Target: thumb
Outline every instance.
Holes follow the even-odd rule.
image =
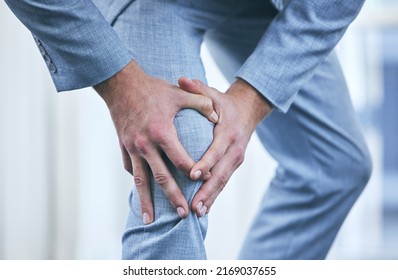
[[[191,93],[198,94],[205,96],[210,96],[211,94],[209,90],[208,91],[208,87],[199,80],[191,80],[185,77],[181,77],[178,81],[179,86],[181,89]]]
[[[184,108],[189,108],[193,109],[197,111],[207,118],[207,119],[215,124],[217,123],[219,118],[213,106],[213,104],[212,100],[208,97],[197,94],[194,94],[186,93],[180,97],[181,102],[181,107]]]

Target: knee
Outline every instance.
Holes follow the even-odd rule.
[[[341,153],[338,155],[336,155],[332,168],[327,172],[331,181],[333,185],[332,189],[335,190],[341,194],[350,194],[358,196],[363,190],[366,186],[371,176],[372,170],[372,161],[368,151],[366,147],[362,148],[358,148],[353,151],[349,152]]]
[[[194,161],[198,161],[203,155],[207,150],[213,140],[213,133],[214,125],[199,113],[197,111],[190,109],[185,109],[180,111],[175,118],[174,123],[177,131],[178,137],[180,141],[188,153]]]
[[[367,184],[371,176],[372,170],[372,163],[370,155],[366,147],[362,149],[359,149],[355,152],[348,156],[348,160],[345,166],[343,165],[345,169],[345,176],[344,176],[349,183],[353,188],[363,190]],[[344,172],[344,170],[341,171]]]
[[[355,169],[355,175],[357,179],[357,181],[359,185],[362,189],[366,186],[371,176],[372,172],[372,167],[373,167],[371,158],[369,152],[366,150],[365,152],[361,154],[357,167]]]

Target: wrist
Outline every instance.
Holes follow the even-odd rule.
[[[271,103],[259,92],[247,82],[243,80],[238,78],[231,86],[226,93],[231,95],[236,98],[238,103],[247,114],[252,121],[255,126],[262,120],[272,111],[273,107]]]
[[[117,101],[125,98],[120,98],[128,92],[134,91],[134,90],[142,80],[145,74],[141,69],[136,62],[132,60],[126,66],[113,76],[106,80],[98,84],[93,87],[96,91],[106,103],[109,109],[110,109],[116,105],[119,102]]]

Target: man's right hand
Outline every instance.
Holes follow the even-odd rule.
[[[163,151],[175,166],[188,174],[195,164],[193,160],[187,153],[177,137],[177,133],[173,121],[175,116],[181,109],[190,108],[198,111],[212,122],[217,123],[218,117],[214,110],[211,99],[205,96],[194,94],[189,94],[178,87],[162,80],[151,77],[144,73],[135,62],[131,61],[125,68],[109,79],[93,87],[105,101],[110,111],[119,138],[125,169],[133,175],[139,197],[144,225],[154,222],[154,212],[150,189],[149,167],[155,180],[160,186],[181,218],[187,217],[190,207],[162,158]]]

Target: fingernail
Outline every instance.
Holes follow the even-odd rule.
[[[197,205],[197,210],[199,213],[203,205],[203,203],[201,200]]]
[[[203,216],[202,212],[204,207],[205,208],[206,208],[205,210],[207,210],[207,208],[205,207],[207,206],[203,206],[203,202],[201,200],[197,205],[197,212],[199,217]]]
[[[200,211],[200,215],[201,217],[205,215],[207,210],[207,207],[205,206],[204,205]]]
[[[151,223],[150,216],[146,213],[144,213],[143,216],[143,223],[146,225]]]
[[[177,211],[178,215],[180,218],[184,218],[185,212],[185,210],[181,207],[177,207]]]
[[[196,180],[202,175],[202,174],[201,170],[198,170],[194,172],[194,174],[193,179]]]
[[[203,179],[204,180],[206,181],[207,180],[211,177],[211,173],[209,172],[207,172]]]
[[[214,110],[210,116],[211,119],[216,123],[217,123],[219,119],[217,114]]]

